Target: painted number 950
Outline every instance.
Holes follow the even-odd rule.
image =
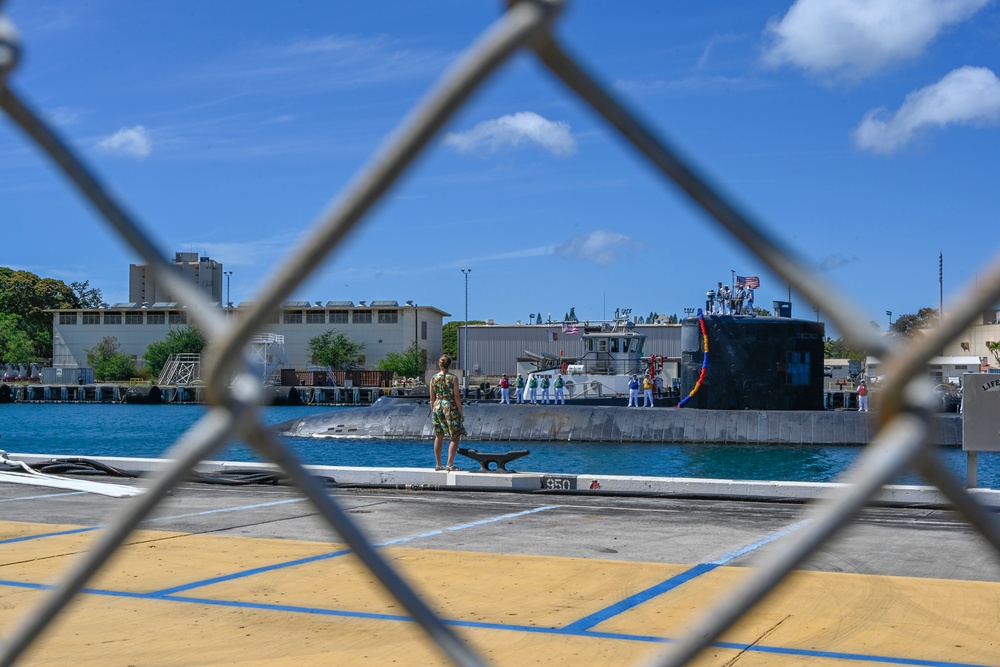
[[[576,489],[576,477],[567,477],[545,476],[541,478],[541,485],[544,490],[562,490],[567,491]]]

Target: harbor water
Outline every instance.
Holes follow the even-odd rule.
[[[833,482],[854,460],[862,448],[849,446],[644,443],[488,442],[465,441],[462,446],[489,453],[528,448],[530,455],[511,464],[512,469],[532,472],[783,481]],[[205,413],[205,407],[194,405],[52,404],[18,403],[0,406],[0,449],[10,452],[49,454],[57,456],[161,458],[173,442]],[[430,440],[325,439],[294,438],[287,441],[306,464],[373,467],[431,467],[433,462]],[[273,424],[315,413],[345,408],[299,406],[262,408],[265,423]],[[979,454],[978,487],[1000,488],[1000,457],[992,453]],[[964,481],[966,473],[966,454],[958,448],[939,448],[943,461]],[[216,460],[261,461],[249,447],[236,443],[209,458]],[[908,472],[895,483],[924,484],[919,476]],[[474,461],[458,456],[455,463],[469,470],[479,468]]]

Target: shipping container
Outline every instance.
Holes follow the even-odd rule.
[[[41,368],[41,384],[70,384],[77,385],[94,383],[94,369],[89,367],[82,368]]]

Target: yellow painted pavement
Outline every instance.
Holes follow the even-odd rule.
[[[344,555],[231,579],[177,593],[204,603],[89,594],[80,597],[26,658],[25,665],[212,665],[447,664],[414,623],[393,618],[406,615],[354,556]],[[723,566],[609,619],[591,629],[614,637],[531,631],[527,628],[561,628],[687,570],[687,565],[447,551],[395,547],[381,550],[445,619],[485,625],[455,629],[491,662],[500,665],[634,664],[665,646],[632,638],[677,636],[710,602],[732,589],[750,570]],[[873,665],[836,654],[882,655],[967,664],[1000,664],[995,637],[999,636],[1000,584],[800,571],[722,640],[793,650],[789,655],[721,648],[705,652],[696,665]],[[343,545],[301,541],[201,535],[144,530],[135,532],[110,566],[87,586],[105,591],[143,594],[341,550]],[[0,581],[51,584],[97,537],[96,531],[0,545]],[[44,596],[44,591],[0,585],[0,624],[6,631]],[[74,527],[0,521],[0,539],[52,533]],[[277,605],[348,613],[335,616],[267,607]],[[252,603],[265,608],[240,608],[230,602]],[[373,619],[350,614],[375,614]]]

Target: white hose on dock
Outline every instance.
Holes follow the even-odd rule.
[[[114,497],[128,497],[137,495],[145,491],[140,488],[127,485],[112,484],[61,477],[38,472],[22,461],[16,461],[9,459],[6,452],[0,450],[0,464],[22,468],[25,473],[13,472],[0,472],[0,482],[76,490]]]

